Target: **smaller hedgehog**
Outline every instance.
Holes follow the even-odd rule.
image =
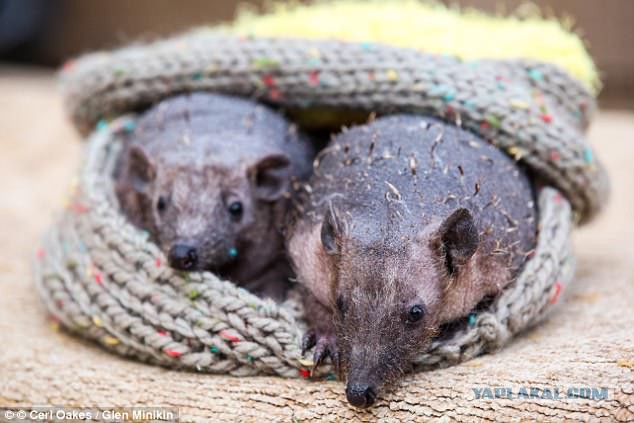
[[[347,380],[346,397],[352,405],[363,408],[373,404],[383,387],[398,380],[409,369],[413,358],[426,350],[443,325],[468,315],[485,297],[494,296],[512,281],[535,246],[537,213],[532,186],[526,174],[512,159],[474,134],[435,119],[406,115],[398,115],[379,119],[370,124],[353,128],[337,136],[317,157],[302,211],[289,230],[288,250],[299,281],[310,292],[305,298],[305,311],[310,330],[304,338],[304,349],[315,346],[314,357],[315,366],[329,354]]]
[[[209,93],[195,93],[173,97],[160,102],[141,116],[122,153],[116,176],[116,193],[123,211],[136,226],[149,232],[152,238],[167,255],[170,266],[183,271],[211,271],[263,296],[281,299],[290,268],[285,257],[283,237],[281,229],[290,204],[291,181],[304,180],[310,175],[313,152],[310,142],[296,131],[295,127],[274,111],[253,101]]]

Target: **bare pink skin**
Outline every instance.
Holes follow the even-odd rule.
[[[116,191],[123,211],[136,226],[146,230],[168,257],[171,266],[184,271],[213,271],[260,295],[279,299],[283,297],[287,279],[292,274],[285,255],[282,229],[291,199],[291,183],[296,180],[305,180],[310,171],[312,149],[310,143],[298,134],[294,127],[273,111],[252,101],[206,93],[172,97],[158,104],[141,117],[124,150],[117,176]]]
[[[486,297],[495,296],[512,281],[535,245],[536,233],[536,212],[530,181],[517,165],[500,151],[472,134],[433,119],[405,115],[379,119],[371,124],[351,129],[335,138],[324,152],[320,153],[301,214],[292,227],[288,239],[288,251],[298,279],[308,290],[305,307],[310,329],[305,338],[305,348],[315,346],[314,357],[316,365],[329,355],[347,380],[346,395],[351,404],[361,408],[371,406],[384,387],[397,381],[411,366],[412,359],[427,349],[442,325],[464,317]]]

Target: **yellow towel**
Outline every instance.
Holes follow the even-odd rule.
[[[234,23],[220,28],[240,35],[315,38],[333,38],[350,41],[384,43],[402,47],[416,48],[435,53],[455,55],[464,59],[492,58],[496,59],[523,58],[535,59],[553,63],[562,67],[596,93],[600,87],[597,70],[580,37],[568,29],[564,22],[540,17],[537,10],[526,18],[494,16],[479,11],[450,8],[438,3],[413,0],[338,0],[334,1],[323,1],[310,5],[273,3],[267,13],[261,15],[242,7]]]

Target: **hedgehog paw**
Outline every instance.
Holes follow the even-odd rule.
[[[321,364],[326,357],[330,357],[335,367],[338,367],[339,361],[339,356],[336,344],[336,335],[331,333],[325,333],[314,330],[309,330],[304,336],[302,342],[302,355],[310,348],[314,347],[313,360],[313,371]]]

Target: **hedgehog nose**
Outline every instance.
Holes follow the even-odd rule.
[[[191,246],[184,244],[174,244],[171,248],[168,254],[169,265],[176,269],[181,270],[192,270],[196,266],[198,259],[197,252],[195,248]]]
[[[349,384],[346,389],[346,396],[349,403],[354,406],[360,408],[366,408],[370,406],[375,402],[376,398],[376,394],[373,388],[367,384],[357,383]]]

